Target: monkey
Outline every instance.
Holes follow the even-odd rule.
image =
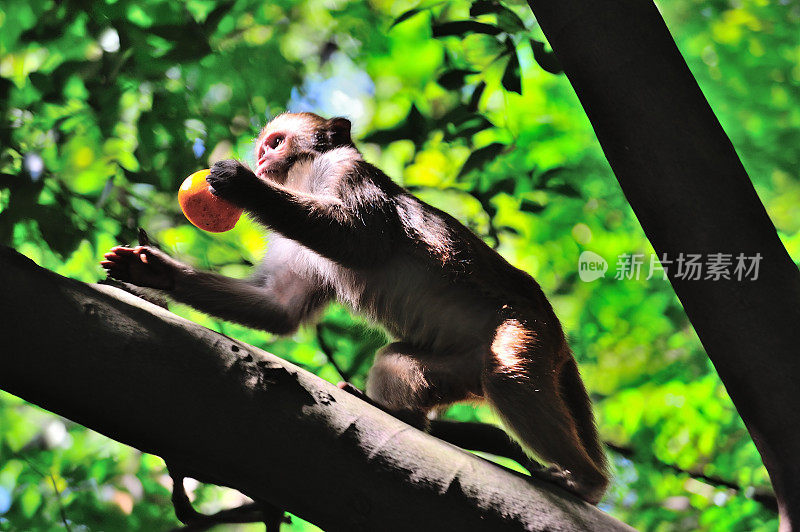
[[[111,277],[140,286],[159,289],[173,299],[220,318],[281,335],[290,334],[302,324],[314,320],[329,301],[336,300],[383,326],[394,341],[379,350],[367,377],[366,397],[384,410],[413,425],[424,429],[429,415],[460,401],[486,401],[525,449],[551,465],[540,475],[593,504],[599,502],[609,482],[606,458],[600,443],[589,398],[560,323],[539,284],[528,273],[516,268],[452,216],[420,200],[364,159],[351,138],[351,122],[341,117],[326,119],[311,113],[284,113],[269,121],[255,141],[256,171],[233,159],[215,162],[207,179],[213,194],[238,206],[271,232],[266,254],[249,279],[235,279],[195,269],[150,246],[112,248],[101,263]]]

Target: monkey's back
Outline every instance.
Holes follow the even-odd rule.
[[[356,309],[383,324],[396,338],[434,350],[487,349],[493,331],[499,323],[510,317],[532,324],[539,332],[556,340],[564,335],[550,304],[538,284],[530,275],[514,267],[455,218],[407,193],[401,193],[394,198],[398,218],[402,229],[392,257],[376,268],[355,276],[355,293],[346,297]]]

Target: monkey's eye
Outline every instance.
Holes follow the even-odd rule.
[[[279,146],[285,141],[285,137],[282,135],[273,135],[267,140],[267,144],[271,149],[275,149]]]

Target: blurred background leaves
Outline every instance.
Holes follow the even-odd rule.
[[[180,213],[174,196],[185,175],[231,155],[252,162],[252,142],[263,122],[285,109],[349,116],[366,157],[421,197],[458,217],[512,262],[538,278],[564,323],[596,405],[601,434],[619,450],[611,452],[617,479],[600,507],[641,530],[775,530],[776,513],[753,496],[770,485],[757,453],[668,283],[660,279],[579,281],[577,256],[589,249],[613,264],[621,253],[653,253],[605,161],[586,118],[530,10],[523,1],[286,0],[274,3],[245,0],[81,0],[6,0],[0,8],[0,240],[59,273],[89,282],[103,278],[97,260],[113,244],[134,242],[137,226],[145,227],[168,251],[198,266],[242,278],[264,248],[264,231],[244,219],[232,232],[211,236],[192,227]],[[741,156],[792,258],[800,259],[800,38],[798,1],[743,0],[730,1],[664,0],[658,4],[684,56]],[[164,463],[0,392],[0,530],[165,530],[175,525]],[[334,304],[318,324],[285,339],[216,320],[176,304],[171,309],[200,323],[277,354],[333,382],[345,378],[362,387],[374,351],[386,341],[385,333]],[[230,490],[194,484],[188,487],[200,508],[208,512],[235,504],[241,497]],[[498,422],[485,407],[456,406],[446,414],[453,419]],[[315,529],[295,516],[290,530]],[[228,529],[262,529],[261,525],[235,525]]]

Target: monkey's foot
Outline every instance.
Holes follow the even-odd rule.
[[[568,470],[553,466],[553,467],[544,468],[539,471],[535,472],[534,477],[540,479],[556,484],[589,503],[595,505],[600,501],[605,491],[607,485],[607,481],[604,477],[602,481],[592,482],[577,478],[573,473]]]
[[[429,423],[425,412],[419,411],[407,410],[393,411],[379,404],[369,397],[363,392],[348,382],[340,382],[336,385],[341,389],[377,408],[406,423],[420,430],[427,430]]]

